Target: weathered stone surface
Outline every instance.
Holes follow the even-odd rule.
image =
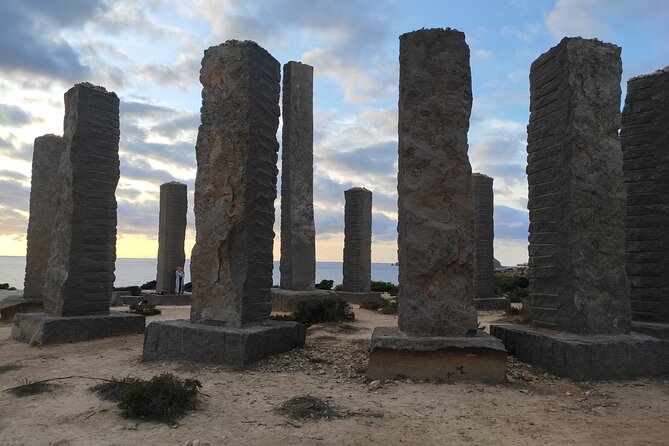
[[[59,181],[55,190],[58,210],[51,238],[51,252],[45,277],[44,302],[46,312],[54,315],[67,316],[108,313],[112,288],[115,278],[117,206],[115,196],[115,191],[119,178],[119,100],[115,93],[87,83],[77,84],[65,94],[65,108],[64,131],[65,148],[58,170]]]
[[[191,322],[220,321],[234,327],[268,318],[271,312],[272,263],[274,208],[276,193],[278,143],[276,137],[279,115],[279,93],[280,65],[268,52],[253,42],[232,40],[205,51],[199,79],[203,85],[201,119],[196,146],[197,170],[195,193],[196,243],[192,253],[191,276],[193,284]]]
[[[287,351],[304,345],[307,330],[304,325],[293,322],[267,320],[243,326],[238,328],[194,323],[184,320],[154,322],[150,323],[146,329],[143,352],[143,361],[175,360],[236,365],[245,365],[259,360],[267,356]]]
[[[176,270],[179,266],[183,267],[185,262],[185,254],[184,247],[186,226],[187,198],[187,185],[179,182],[169,182],[160,185],[160,205],[159,228],[156,291],[158,293],[172,294],[175,292]]]
[[[58,210],[57,201],[57,196],[54,192],[59,179],[58,168],[65,146],[63,137],[49,134],[35,138],[32,166],[30,201],[30,209],[27,238],[26,271],[24,285],[24,299],[42,299],[42,292],[50,253],[51,235]]]
[[[280,286],[285,289],[303,291],[314,289],[315,269],[315,234],[313,200],[313,67],[299,62],[291,61],[284,65],[283,92],[282,164],[281,207],[281,233]]]
[[[355,187],[345,191],[345,222],[343,260],[343,290],[351,292],[369,292],[371,288],[371,249],[372,227],[372,192],[362,187]]]
[[[143,294],[142,297],[150,305],[162,306],[187,305],[192,305],[191,293],[184,293],[182,294]],[[115,300],[118,305],[125,305],[136,304],[138,301],[138,297],[129,294],[117,296]]]
[[[26,298],[21,294],[16,295],[4,296],[0,297],[0,321],[12,321],[16,313],[26,313],[43,312],[44,310],[42,298],[36,299],[30,299]]]
[[[530,228],[529,241],[529,315],[533,326],[577,333],[604,334],[628,333],[630,326],[630,311],[624,267],[624,228],[625,196],[622,181],[622,153],[618,139],[621,65],[620,48],[614,45],[580,38],[565,38],[558,45],[539,57],[532,65],[530,74],[531,112],[528,128],[528,167]]]
[[[145,317],[140,315],[126,313],[113,312],[103,315],[89,315],[64,317],[51,315],[44,313],[27,313],[17,314],[14,318],[11,333],[11,339],[35,345],[60,344],[60,343],[79,342],[112,336],[128,334],[139,334],[144,332],[145,324]]]
[[[477,310],[500,310],[509,311],[511,304],[510,300],[508,298],[500,297],[494,297],[492,298],[478,298],[473,300],[473,304]]]
[[[472,381],[504,382],[506,378],[507,353],[501,341],[481,331],[472,336],[444,337],[409,336],[394,327],[377,327],[373,331],[367,375],[367,379],[394,379],[399,376],[415,379],[444,379],[452,381]]]
[[[490,330],[492,335],[502,340],[509,353],[515,356],[521,361],[541,366],[553,374],[569,377],[576,380],[607,379],[627,379],[646,376],[659,376],[669,373],[669,343],[650,336],[638,334],[581,334],[561,332],[525,326],[511,325],[491,325]]]
[[[627,84],[627,90],[620,134],[623,154],[623,167],[627,198],[625,230],[626,250],[625,263],[630,285],[630,297],[633,320],[669,324],[669,209],[667,205],[669,198],[669,123],[669,66],[654,73],[630,79]]]
[[[272,288],[272,312],[293,312],[297,309],[297,305],[300,301],[328,297],[342,297],[347,303],[359,305],[363,303],[374,302],[380,303],[382,300],[381,293],[377,292],[360,292],[362,293],[339,291],[321,290],[317,289],[309,291],[302,291],[286,290],[278,288]]]
[[[472,191],[474,202],[475,239],[474,260],[474,299],[487,299],[494,298],[494,276],[493,249],[494,227],[493,213],[494,209],[493,186],[493,178],[479,173],[472,173]]]
[[[471,190],[471,168],[467,154],[467,134],[472,103],[469,49],[463,33],[449,29],[424,29],[400,36],[400,55],[398,212],[399,302],[399,328],[404,332],[415,335],[459,336],[477,328],[477,318],[473,303],[473,264],[474,208]]]

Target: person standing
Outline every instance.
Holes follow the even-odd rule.
[[[176,279],[175,288],[176,294],[183,294],[184,278],[185,274],[182,266],[178,266],[176,270]]]

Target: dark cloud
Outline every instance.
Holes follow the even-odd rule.
[[[25,143],[20,143],[18,150],[11,142],[6,140],[7,139],[0,138],[0,155],[4,155],[11,159],[16,159],[30,162],[32,161],[33,145]]]
[[[494,230],[496,239],[511,239],[527,241],[529,221],[529,213],[502,205],[494,205]]]
[[[315,156],[317,161],[327,165],[328,168],[332,167],[362,175],[377,175],[389,174],[396,175],[397,169],[397,141],[387,141],[367,147],[354,149],[350,151],[328,154],[327,157],[319,156]]]
[[[158,185],[171,181],[180,181],[170,173],[164,170],[154,169],[146,161],[132,157],[121,157],[121,176],[124,178],[139,180],[149,182]]]
[[[315,208],[314,220],[315,218],[316,239],[323,238],[333,234],[339,234],[344,232],[344,221],[343,208],[340,212],[324,211]]]
[[[134,202],[118,201],[118,233],[123,234],[134,234],[149,235],[158,233],[159,209],[159,200],[151,201]]]
[[[483,164],[479,166],[479,172],[494,178],[494,179],[503,178],[507,184],[526,182],[525,165],[519,164]]]
[[[17,171],[5,170],[0,169],[0,179],[3,179],[15,181],[28,181],[31,179],[30,178]]]
[[[2,171],[0,178],[0,234],[6,235],[7,234],[24,233],[27,228],[27,218],[18,211],[27,212],[29,208],[29,203],[30,189],[12,178],[13,172]],[[8,179],[4,174],[7,173]]]
[[[397,239],[397,221],[392,219],[381,213],[373,213],[372,218],[372,237],[374,241],[393,241]]]
[[[0,121],[3,125],[8,126],[12,126],[19,127],[27,125],[31,123],[37,119],[19,107],[14,105],[0,104]]]
[[[78,53],[70,44],[56,36],[62,27],[80,25],[93,16],[104,4],[98,1],[70,0],[56,2],[33,0],[0,2],[0,69],[12,71],[16,70],[49,76],[71,82],[82,81],[90,72],[90,68],[81,63]]]

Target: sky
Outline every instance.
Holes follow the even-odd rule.
[[[373,191],[373,262],[395,262],[397,257],[397,123],[399,35],[421,28],[450,27],[464,32],[471,51],[473,106],[468,138],[471,167],[494,178],[495,257],[508,266],[527,261],[527,232],[526,127],[529,115],[529,67],[534,60],[567,36],[593,37],[622,46],[623,76],[621,84],[624,98],[626,79],[669,65],[669,2],[665,0],[471,0],[467,2],[446,0],[257,0],[0,0],[0,255],[25,255],[33,140],[46,133],[63,134],[63,94],[76,83],[87,81],[104,87],[120,96],[121,141],[120,145],[121,176],[116,193],[118,204],[117,257],[155,258],[157,251],[159,184],[169,181],[184,181],[190,190],[186,252],[188,258],[194,241],[193,189],[196,170],[195,147],[201,102],[200,63],[205,49],[231,39],[252,39],[266,49],[282,64],[295,59],[314,66],[314,195],[317,261],[342,261],[344,190],[360,185]],[[280,257],[280,197],[276,198],[275,261]]]

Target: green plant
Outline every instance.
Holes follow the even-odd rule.
[[[127,418],[153,420],[172,423],[178,420],[189,410],[195,409],[197,404],[197,392],[202,386],[199,380],[190,378],[182,380],[170,373],[165,373],[154,377],[147,381],[129,377],[122,380],[114,380],[94,386],[92,390],[105,399],[116,401]]]
[[[282,404],[277,410],[280,414],[286,415],[296,420],[344,418],[347,415],[336,408],[336,407],[321,399],[310,395],[306,395],[291,398]]]
[[[388,293],[393,296],[397,295],[399,290],[398,286],[390,282],[384,281],[377,281],[371,280],[371,291],[376,292],[384,292]]]
[[[140,286],[140,289],[143,290],[155,290],[156,288],[157,281],[156,280],[152,280],[150,281],[145,283]]]
[[[0,283],[0,289],[8,290],[9,288],[9,284],[7,283]]]
[[[331,290],[333,287],[334,281],[325,279],[318,284],[314,284],[316,289],[327,290]]]
[[[395,299],[389,300],[384,299],[380,302],[367,302],[360,304],[360,308],[366,309],[374,311],[379,311],[383,314],[397,314],[398,310],[398,303]]]
[[[341,291],[345,290],[343,288],[343,284],[339,284],[334,287],[334,291]]]
[[[329,296],[324,297],[305,299],[298,302],[296,306],[296,311],[288,315],[274,315],[270,317],[275,320],[288,320],[302,323],[307,326],[322,322],[343,322],[355,320],[355,315],[346,301],[340,297]]]
[[[53,391],[58,385],[49,383],[42,381],[36,381],[26,378],[20,378],[16,380],[20,385],[16,387],[7,390],[14,395],[18,397],[22,397],[36,395]]]
[[[146,316],[150,316],[157,315],[161,314],[161,310],[157,309],[156,305],[148,304],[129,304],[129,312]]]

